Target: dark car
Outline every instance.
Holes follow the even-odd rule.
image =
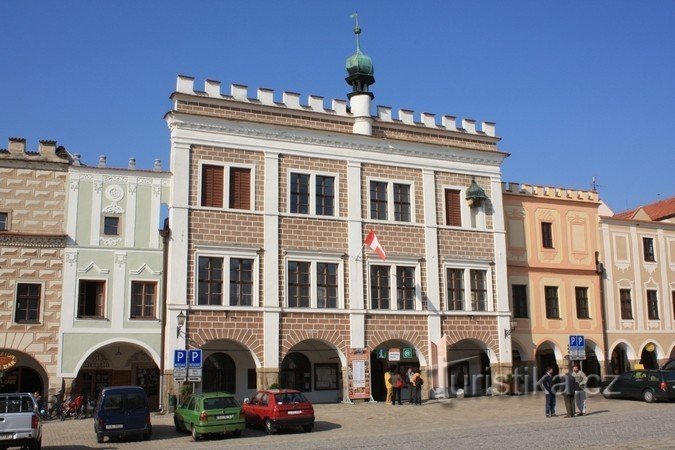
[[[671,358],[670,360],[665,363],[661,369],[664,370],[675,370],[675,358]]]
[[[260,390],[252,400],[245,399],[242,409],[244,414],[247,426],[263,426],[268,434],[272,434],[275,430],[284,428],[301,427],[306,433],[313,429],[315,420],[313,406],[300,391],[287,389]]]
[[[603,394],[606,398],[614,398],[641,399],[649,403],[660,401],[675,400],[675,371],[667,370],[637,370],[624,373],[619,376],[610,383],[608,387],[604,389]]]
[[[120,386],[106,388],[101,391],[94,415],[94,428],[98,443],[103,443],[104,437],[115,438],[120,438],[128,436],[139,436],[146,440],[151,437],[152,431],[148,402],[145,390],[138,386]]]

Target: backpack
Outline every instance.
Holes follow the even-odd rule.
[[[421,376],[418,375],[418,376],[415,381],[415,386],[417,387],[421,387],[424,383],[424,381]]]

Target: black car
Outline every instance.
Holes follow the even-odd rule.
[[[637,370],[627,372],[615,378],[603,392],[604,398],[616,398],[641,399],[649,403],[657,401],[675,400],[675,370]]]
[[[668,362],[665,363],[661,369],[664,370],[675,370],[675,358],[671,358]]]

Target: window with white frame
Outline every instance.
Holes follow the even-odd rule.
[[[342,307],[341,291],[342,287],[342,269],[341,258],[337,257],[327,259],[310,255],[290,255],[287,260],[287,277],[287,296],[286,305],[290,308],[306,308],[333,309]]]
[[[492,311],[491,273],[489,267],[489,263],[481,263],[461,261],[450,261],[445,264],[446,302],[445,308],[450,311]]]
[[[452,310],[464,310],[464,270],[457,268],[448,268],[446,276],[447,284],[446,282],[447,290],[447,309]]]
[[[305,214],[327,216],[336,216],[336,179],[335,175],[311,173],[291,172],[289,178],[289,183],[288,212],[295,214]]]
[[[487,281],[487,271],[483,270],[474,270],[470,270],[471,290],[471,302],[473,311],[486,311],[487,309],[488,292]]]
[[[17,323],[38,323],[40,315],[42,283],[17,283],[16,294],[15,314],[14,321]]]
[[[131,309],[130,313],[131,319],[156,319],[156,308],[157,282],[153,281],[137,281],[135,280],[131,282]]]
[[[387,181],[379,180],[369,180],[369,205],[370,211],[369,218],[375,220],[384,220],[402,222],[413,222],[413,188],[412,183],[408,182]]]
[[[197,291],[195,296],[197,305],[204,306],[256,306],[257,254],[254,250],[249,251],[242,251],[238,254],[217,255],[204,252],[197,255],[196,260],[198,268]]]
[[[372,264],[369,267],[370,281],[370,309],[377,310],[417,310],[421,309],[420,293],[419,266],[415,263],[410,263],[402,262],[394,265]]]

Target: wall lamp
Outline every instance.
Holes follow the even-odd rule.
[[[185,324],[186,318],[186,317],[183,311],[181,311],[177,317],[177,337],[181,336],[180,335],[181,330]]]
[[[510,328],[508,328],[504,329],[504,334],[505,338],[507,338],[511,336],[512,332],[516,329],[517,325],[517,321],[513,319],[510,319]]]

